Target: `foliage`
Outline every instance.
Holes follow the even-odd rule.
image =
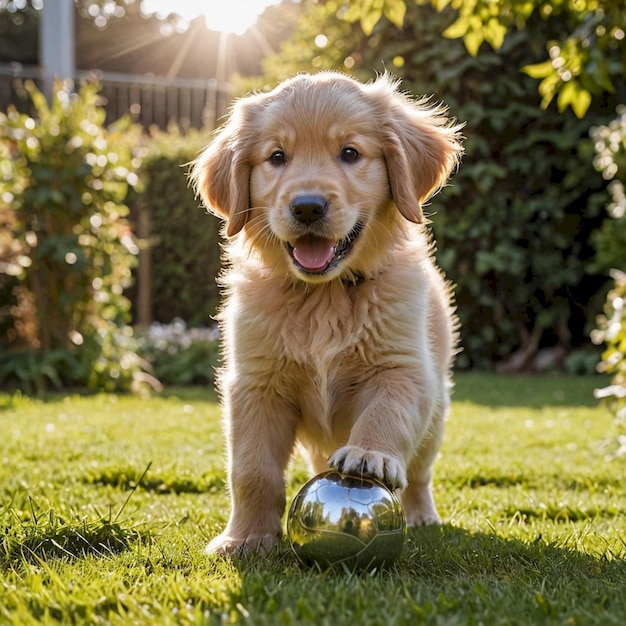
[[[139,155],[133,151],[139,140],[139,130],[124,118],[108,128],[104,128],[104,112],[98,105],[98,85],[85,83],[77,94],[72,94],[57,83],[50,107],[41,92],[30,81],[26,86],[35,112],[33,117],[9,107],[6,115],[0,114],[0,150],[6,158],[0,161],[0,213],[5,227],[0,238],[0,277],[10,300],[1,304],[9,308],[13,324],[5,341],[0,384],[20,384],[23,388],[40,390],[49,385],[90,385],[97,388],[127,388],[139,368],[132,347],[113,340],[116,330],[128,321],[129,302],[122,292],[129,284],[137,250],[127,219],[128,209],[123,203],[129,187],[138,186]]]
[[[598,268],[604,271],[613,268],[626,270],[626,105],[620,105],[617,110],[617,116],[609,124],[593,127],[591,133],[596,153],[594,165],[602,174],[605,179],[609,181],[608,190],[610,194],[610,201],[607,208],[609,214],[613,219],[606,221],[601,229],[594,234],[594,245],[597,251],[596,262]]]
[[[149,216],[150,232],[143,244],[150,247],[152,273],[151,286],[152,320],[167,324],[179,317],[192,326],[206,326],[217,307],[219,295],[215,279],[220,269],[219,221],[206,215],[188,183],[186,176],[186,164],[195,158],[209,139],[205,132],[191,130],[184,134],[173,125],[165,132],[153,130],[148,141],[147,152],[143,162],[142,173],[145,183],[141,193],[129,200],[133,207],[131,218],[137,231],[141,211],[146,210]]]
[[[617,81],[622,83],[625,70],[624,49],[626,14],[626,1],[618,0],[507,0],[496,2],[489,0],[413,0],[418,4],[429,2],[440,11],[452,6],[457,12],[455,21],[442,32],[448,38],[462,38],[471,56],[477,56],[484,41],[496,50],[502,47],[507,32],[514,28],[520,30],[533,23],[531,16],[540,15],[543,19],[555,22],[563,21],[570,24],[569,29],[545,43],[549,59],[528,64],[522,68],[528,75],[541,80],[538,89],[545,109],[556,96],[558,109],[561,113],[570,107],[580,119],[587,113],[593,96],[602,97],[605,92],[614,92]],[[403,26],[405,7],[411,0],[359,0],[349,3],[349,9],[343,17],[351,21],[359,20],[366,35],[371,35],[375,25],[384,15],[399,28]]]
[[[598,377],[499,377],[481,374],[458,375],[444,448],[435,469],[435,494],[445,525],[411,529],[397,565],[374,573],[320,572],[300,566],[285,541],[270,557],[233,560],[206,556],[204,546],[226,523],[228,508],[219,410],[212,390],[178,388],[149,399],[127,395],[97,394],[89,397],[60,394],[38,399],[0,393],[0,430],[3,434],[0,521],[0,622],[10,624],[164,624],[346,625],[453,624],[621,625],[626,611],[625,483],[626,467],[607,438],[616,427],[610,411],[596,405],[591,394]],[[302,458],[296,456],[285,478],[290,499],[308,476]]]
[[[406,12],[406,4],[404,0],[358,0],[347,3],[347,9],[343,15],[343,19],[350,22],[359,21],[365,35],[371,35],[376,23],[384,16],[392,23],[399,28],[402,28]]]
[[[200,385],[211,386],[214,382],[214,376],[219,354],[219,334],[216,327],[208,328],[188,328],[186,323],[180,319],[176,319],[169,325],[154,323],[147,329],[138,331],[139,353],[152,367],[155,375],[162,384],[171,386],[192,385]]]
[[[615,270],[611,273],[615,280],[615,285],[608,295],[604,314],[598,317],[598,328],[593,332],[592,336],[595,342],[605,344],[605,350],[598,368],[601,372],[611,375],[611,385],[596,391],[596,397],[609,399],[612,407],[616,412],[618,419],[626,424],[626,272]]]
[[[608,209],[613,219],[607,220],[602,229],[595,234],[594,242],[598,251],[596,260],[599,267],[612,268],[611,273],[615,281],[614,288],[609,292],[603,314],[598,317],[598,327],[591,336],[597,344],[605,343],[605,349],[599,367],[600,371],[611,375],[611,385],[597,392],[598,397],[609,398],[618,415],[618,419],[626,421],[626,239],[626,107],[620,105],[617,117],[610,124],[591,129],[597,155],[594,163],[606,179],[611,180],[609,187],[611,199]]]
[[[587,137],[588,127],[605,119],[616,103],[609,94],[593,103],[585,120],[579,120],[570,110],[560,114],[554,104],[544,111],[537,105],[534,81],[517,70],[521,65],[531,63],[541,56],[543,42],[569,31],[569,24],[544,21],[531,15],[528,28],[508,35],[498,52],[483,46],[476,57],[469,56],[460,40],[443,40],[439,34],[456,18],[452,11],[437,12],[428,6],[409,6],[403,32],[384,19],[378,23],[369,39],[363,39],[359,26],[336,19],[339,2],[329,2],[322,5],[310,5],[304,13],[295,38],[286,42],[279,55],[268,59],[263,80],[269,84],[305,67],[343,69],[369,81],[372,68],[387,67],[402,78],[402,88],[416,94],[431,94],[448,105],[451,113],[466,124],[466,153],[458,173],[428,208],[438,245],[438,260],[455,283],[463,349],[458,361],[460,367],[488,367],[495,361],[507,369],[536,368],[539,350],[549,348],[557,364],[567,350],[588,344],[589,323],[601,309],[606,281],[605,273],[593,265],[594,250],[588,238],[605,221],[606,182],[590,165],[593,149]]]

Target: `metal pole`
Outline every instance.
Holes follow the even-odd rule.
[[[55,78],[75,80],[75,57],[74,0],[44,0],[43,10],[40,21],[40,64],[43,83],[43,91],[49,100],[52,96]]]

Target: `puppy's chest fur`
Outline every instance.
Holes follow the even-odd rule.
[[[238,298],[235,293],[228,301],[223,314],[238,327],[233,336],[236,347],[236,369],[240,372],[250,367],[250,373],[256,385],[262,377],[266,387],[265,392],[285,399],[298,417],[297,428],[301,439],[314,440],[317,448],[332,448],[338,438],[348,437],[341,423],[351,421],[352,407],[362,378],[366,377],[383,321],[378,288],[372,284],[343,285],[339,280],[325,285],[285,287],[270,283],[258,287],[256,302],[258,306],[253,320],[247,315],[237,323],[234,319]],[[247,293],[241,300],[250,303]]]
[[[338,361],[351,360],[350,355],[361,355],[360,360],[369,360],[363,352],[366,346],[369,354],[374,351],[388,321],[390,310],[385,316],[385,294],[381,293],[381,286],[372,281],[365,281],[360,284],[345,284],[338,280],[322,285],[276,285],[271,282],[255,284],[255,316],[250,316],[249,312],[238,322],[249,326],[243,330],[243,336],[249,339],[252,332],[257,336],[256,348],[270,360],[277,360],[305,370],[329,373],[337,365]],[[224,316],[231,319],[237,308],[237,293],[226,305],[227,311],[233,307],[235,311]],[[242,296],[241,300],[250,303],[249,294]],[[250,349],[255,352],[254,345],[249,345]],[[238,342],[242,335],[237,335]]]
[[[226,371],[233,367],[241,375],[247,371],[256,386],[263,380],[265,392],[285,399],[299,417],[298,429],[300,437],[320,449],[331,448],[347,437],[351,423],[362,407],[362,391],[372,377],[391,362],[399,352],[418,359],[420,327],[425,317],[413,319],[416,301],[424,300],[428,287],[415,275],[423,277],[424,272],[395,272],[392,278],[383,274],[372,280],[365,280],[356,284],[334,281],[320,285],[291,284],[251,277],[231,289],[221,316],[227,341],[232,344],[226,355]],[[240,309],[246,302],[246,312]]]

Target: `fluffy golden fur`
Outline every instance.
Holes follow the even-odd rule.
[[[449,404],[450,370],[456,347],[456,329],[449,287],[433,262],[431,245],[421,205],[448,180],[462,153],[459,129],[446,117],[444,110],[407,97],[387,75],[365,85],[339,73],[299,74],[270,92],[238,100],[227,123],[193,165],[192,180],[208,208],[225,220],[225,298],[220,315],[225,365],[218,375],[228,449],[228,470],[232,509],[227,528],[209,544],[209,551],[225,554],[248,550],[269,551],[280,538],[285,501],[284,473],[297,441],[302,444],[315,474],[331,467],[346,473],[373,475],[399,491],[409,525],[440,522],[430,489],[432,466],[441,442]]]

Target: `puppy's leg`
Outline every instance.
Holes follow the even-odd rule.
[[[442,442],[444,429],[444,416],[440,414],[434,417],[429,431],[416,455],[408,465],[408,486],[398,494],[402,503],[409,526],[428,524],[440,524],[441,520],[437,511],[432,494],[431,486],[432,466]]]
[[[407,464],[412,459],[429,429],[435,407],[433,389],[437,388],[432,376],[428,378],[425,373],[427,368],[414,367],[380,372],[368,382],[361,393],[362,409],[352,428],[347,445],[336,451],[329,459],[329,464],[342,472],[376,477],[394,489],[407,487]]]
[[[260,393],[239,388],[224,407],[228,438],[229,481],[232,509],[229,521],[224,531],[210,542],[207,552],[229,555],[254,551],[266,554],[277,544],[282,532],[281,519],[286,501],[284,475],[294,444],[294,417],[289,409],[275,398],[269,398]]]

